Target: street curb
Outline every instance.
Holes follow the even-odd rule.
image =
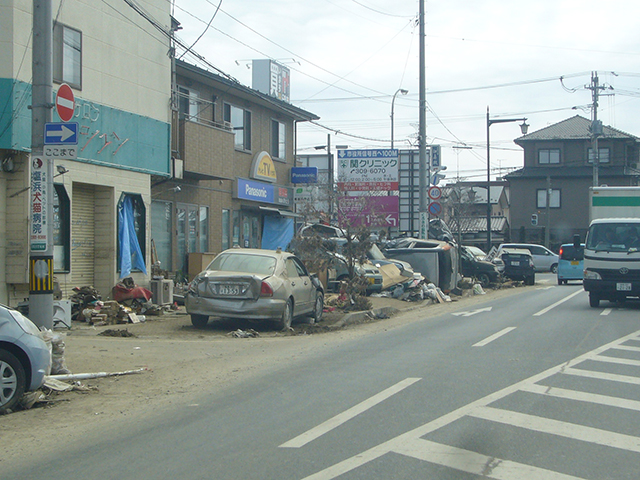
[[[346,314],[334,325],[338,328],[359,323],[370,320],[380,318],[387,318],[406,310],[404,309],[401,310],[393,307],[384,307],[365,311],[351,312]]]

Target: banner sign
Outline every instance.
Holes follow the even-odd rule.
[[[398,190],[398,149],[368,149],[366,150],[338,150],[338,159],[337,184],[340,191],[387,191]]]
[[[340,214],[344,216],[351,226],[356,227],[364,226],[369,227],[395,227],[398,225],[399,211],[399,196],[346,196],[338,199],[338,207]]]
[[[291,167],[291,183],[298,184],[311,184],[318,183],[318,167]]]
[[[30,196],[31,223],[30,240],[30,250],[43,252],[47,250],[48,240],[48,204],[47,206],[49,184],[48,173],[48,165],[47,160],[42,157],[32,157]]]
[[[292,204],[292,196],[291,189],[288,187],[275,185],[262,182],[254,181],[238,177],[236,185],[236,198],[264,203],[279,205],[284,206],[288,206]]]

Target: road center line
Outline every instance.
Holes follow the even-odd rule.
[[[600,315],[603,316],[609,315],[611,313],[612,309],[610,308],[605,308],[601,313]]]
[[[546,313],[557,306],[567,301],[577,295],[584,292],[582,291],[584,290],[579,290],[557,302],[534,314],[534,316],[540,316]]]
[[[321,424],[282,444],[279,448],[299,448],[312,441],[376,405],[420,380],[422,378],[407,378],[347,410],[337,415]]]
[[[476,347],[482,347],[506,334],[515,329],[517,328],[515,327],[508,327],[480,341],[473,345],[471,346]]]

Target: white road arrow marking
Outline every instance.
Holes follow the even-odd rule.
[[[484,308],[472,311],[462,312],[458,312],[452,313],[452,315],[459,316],[463,316],[467,317],[483,312],[487,312],[492,310],[492,307],[486,307]]]

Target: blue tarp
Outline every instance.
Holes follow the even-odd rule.
[[[127,195],[120,204],[118,213],[119,225],[119,233],[118,237],[120,257],[118,262],[120,267],[120,278],[125,278],[130,275],[132,268],[138,269],[145,274],[147,273],[145,263],[134,225],[133,202],[131,197]]]
[[[287,248],[294,235],[294,222],[292,218],[281,217],[277,216],[265,216],[263,224],[262,247],[264,249],[270,249],[274,250],[280,247],[284,250]]]

